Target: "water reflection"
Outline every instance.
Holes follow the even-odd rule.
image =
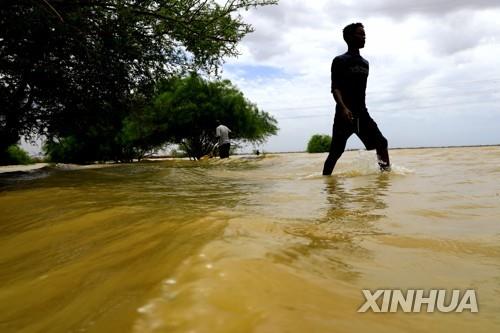
[[[327,195],[328,209],[325,217],[319,221],[324,222],[342,225],[345,220],[349,220],[349,228],[359,227],[361,232],[364,226],[372,228],[365,223],[379,219],[384,216],[377,213],[377,210],[382,210],[388,207],[384,200],[384,198],[390,187],[390,175],[386,173],[382,173],[374,176],[369,182],[362,182],[360,186],[356,185],[352,179],[346,178],[329,177],[325,183],[325,191]]]
[[[359,274],[351,263],[353,259],[369,260],[373,257],[372,253],[361,245],[364,236],[382,234],[375,222],[384,216],[382,211],[388,207],[384,199],[390,187],[390,176],[386,174],[378,174],[370,182],[364,181],[357,185],[355,179],[331,177],[325,180],[326,211],[324,216],[314,221],[306,221],[290,225],[285,228],[287,233],[303,240],[287,247],[278,254],[274,254],[273,258],[281,263],[308,265],[307,269],[324,277],[335,277],[347,281],[359,278]]]

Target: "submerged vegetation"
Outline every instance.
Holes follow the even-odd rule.
[[[21,137],[42,135],[47,138],[46,151],[53,160],[83,163],[101,160],[126,161],[144,156],[149,150],[161,145],[166,138],[179,138],[178,134],[165,132],[179,127],[174,123],[137,126],[133,122],[147,116],[161,97],[166,83],[184,77],[191,73],[200,73],[220,85],[225,85],[215,80],[224,58],[237,56],[237,46],[243,37],[254,30],[243,19],[239,12],[254,7],[276,4],[277,0],[202,1],[114,0],[85,1],[80,0],[3,0],[0,5],[0,120],[0,163],[7,163],[7,148],[18,142]],[[264,137],[257,130],[250,138],[243,135],[242,139],[259,140]],[[184,122],[183,117],[172,117],[168,120]],[[182,112],[184,107],[177,105],[177,112]]]

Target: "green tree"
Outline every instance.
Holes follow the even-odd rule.
[[[244,22],[238,11],[262,5],[275,4],[277,0],[200,1],[156,0],[1,0],[0,8],[0,163],[5,156],[6,148],[17,141],[21,135],[43,134],[54,144],[71,136],[81,144],[82,160],[105,159],[119,159],[124,157],[120,139],[116,137],[136,100],[151,97],[155,83],[159,78],[193,70],[216,73],[224,57],[237,55],[236,45],[253,28]]]
[[[332,140],[330,136],[328,135],[314,134],[310,139],[307,146],[307,152],[310,153],[317,153],[328,152],[330,148],[331,140]]]
[[[8,157],[8,163],[11,164],[25,164],[23,165],[35,163],[31,157],[30,157],[28,153],[19,146],[17,145],[12,145],[7,149]]]
[[[162,82],[159,86],[157,95],[153,102],[153,105],[144,109],[142,114],[135,114],[126,121],[125,131],[128,137],[132,137],[138,141],[147,143],[152,146],[158,146],[168,142],[180,144],[182,148],[189,156],[197,159],[213,150],[216,142],[215,129],[219,120],[231,129],[231,140],[239,142],[262,143],[271,135],[277,134],[277,121],[267,113],[260,110],[253,104],[228,80],[209,81],[195,74],[182,78],[173,78]],[[136,133],[135,137],[129,133]]]

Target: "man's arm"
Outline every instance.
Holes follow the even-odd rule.
[[[344,104],[341,91],[340,90],[335,88],[332,93],[335,101],[339,107],[341,112],[348,121],[352,121],[353,117],[352,113],[346,105]]]
[[[347,121],[352,121],[353,117],[352,113],[349,109],[345,104],[343,100],[342,94],[340,89],[343,85],[345,78],[345,65],[340,57],[336,57],[332,62],[331,71],[331,91],[335,101],[339,108],[341,113]]]

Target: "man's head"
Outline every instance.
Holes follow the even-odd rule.
[[[354,23],[347,25],[343,30],[343,37],[349,47],[362,48],[364,47],[366,37],[363,24],[361,23]]]

